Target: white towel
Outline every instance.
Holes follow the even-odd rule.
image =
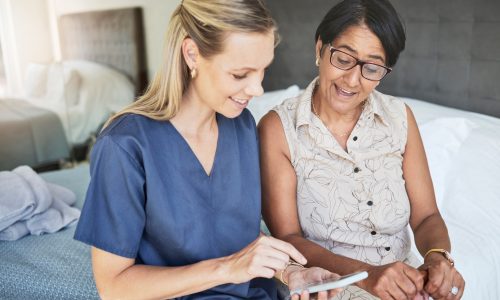
[[[70,206],[76,202],[76,196],[71,190],[45,181],[29,167],[23,166],[9,172],[0,172],[0,227],[0,240],[16,240],[30,233],[34,235],[40,235],[46,233],[52,233],[75,223],[78,219],[80,215],[80,210]]]

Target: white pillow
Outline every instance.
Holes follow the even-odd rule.
[[[48,76],[46,86],[47,91],[43,102],[46,104],[64,103],[64,98],[63,91],[64,93],[63,73],[62,66],[57,63],[49,65],[48,72]]]
[[[55,104],[64,105],[69,108],[78,104],[79,100],[79,93],[81,82],[81,77],[77,71],[65,67],[59,63],[55,63],[50,65],[48,72],[48,78],[46,86],[47,90],[45,102],[48,104]]]
[[[85,142],[91,134],[97,132],[99,128],[109,117],[112,113],[120,110],[125,106],[133,102],[134,100],[135,89],[133,83],[129,80],[127,76],[118,71],[106,66],[92,62],[80,60],[69,60],[62,63],[65,71],[70,70],[79,74],[81,78],[81,84],[79,90],[79,97],[78,104],[72,107],[68,107],[67,114],[68,114],[69,128],[71,129],[69,141],[76,144]]]
[[[63,67],[64,79],[64,93],[66,105],[70,107],[78,105],[80,99],[79,96],[81,84],[82,79],[80,75],[76,70],[68,69]]]
[[[82,81],[80,96],[81,103],[89,108],[93,106],[104,109],[108,112],[117,112],[127,105],[134,101],[135,88],[133,84],[126,75],[110,67],[93,62],[81,60],[69,60],[63,62],[64,69],[74,71],[81,75]]]
[[[300,93],[300,89],[297,85],[293,85],[285,89],[272,91],[264,93],[262,96],[256,97],[249,102],[248,108],[254,117],[257,124],[261,118],[275,106],[281,104],[285,100],[296,96]]]
[[[442,204],[447,185],[446,182],[456,155],[471,132],[476,126],[474,122],[464,118],[440,118],[425,123],[419,126],[420,131],[427,157],[436,195],[437,203]]]
[[[44,96],[46,92],[47,79],[48,73],[48,69],[49,69],[48,65],[35,63],[30,63],[27,67],[24,82],[25,95],[30,98],[39,98]]]

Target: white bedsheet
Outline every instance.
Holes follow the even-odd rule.
[[[463,300],[500,300],[500,179],[497,175],[500,169],[500,119],[437,105],[413,99],[403,98],[413,111],[420,129],[426,152],[440,210],[447,225],[452,244],[452,254],[456,261],[456,265],[467,282]],[[286,99],[297,95],[300,91],[295,85],[284,90],[273,91],[255,99],[249,104],[249,108],[257,121],[274,106]]]
[[[466,287],[463,299],[469,300],[482,299],[500,299],[500,179],[497,174],[500,169],[500,119],[436,105],[412,99],[404,99],[413,110],[420,128],[429,162],[439,208],[448,228],[452,244],[452,252],[458,268],[466,280]]]

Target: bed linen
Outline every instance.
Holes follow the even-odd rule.
[[[500,218],[500,180],[497,174],[500,169],[500,119],[480,114],[449,108],[412,99],[403,98],[412,109],[418,122],[424,144],[435,189],[438,206],[447,225],[452,245],[452,254],[460,271],[467,283],[463,299],[468,300],[483,299],[500,300]]]
[[[9,170],[19,165],[25,164],[34,166],[56,161],[70,156],[69,147],[61,121],[57,115],[49,110],[34,106],[24,101],[16,99],[0,99],[0,170]]]

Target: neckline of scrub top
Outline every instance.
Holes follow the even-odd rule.
[[[215,168],[217,164],[219,154],[222,143],[223,132],[222,119],[217,112],[216,114],[216,120],[217,124],[218,134],[216,149],[211,169],[209,173],[207,173],[201,162],[187,141],[172,123],[169,120],[168,123],[175,133],[175,135],[188,150],[188,151],[194,160],[197,164],[199,169],[206,177],[210,178],[213,176]]]

